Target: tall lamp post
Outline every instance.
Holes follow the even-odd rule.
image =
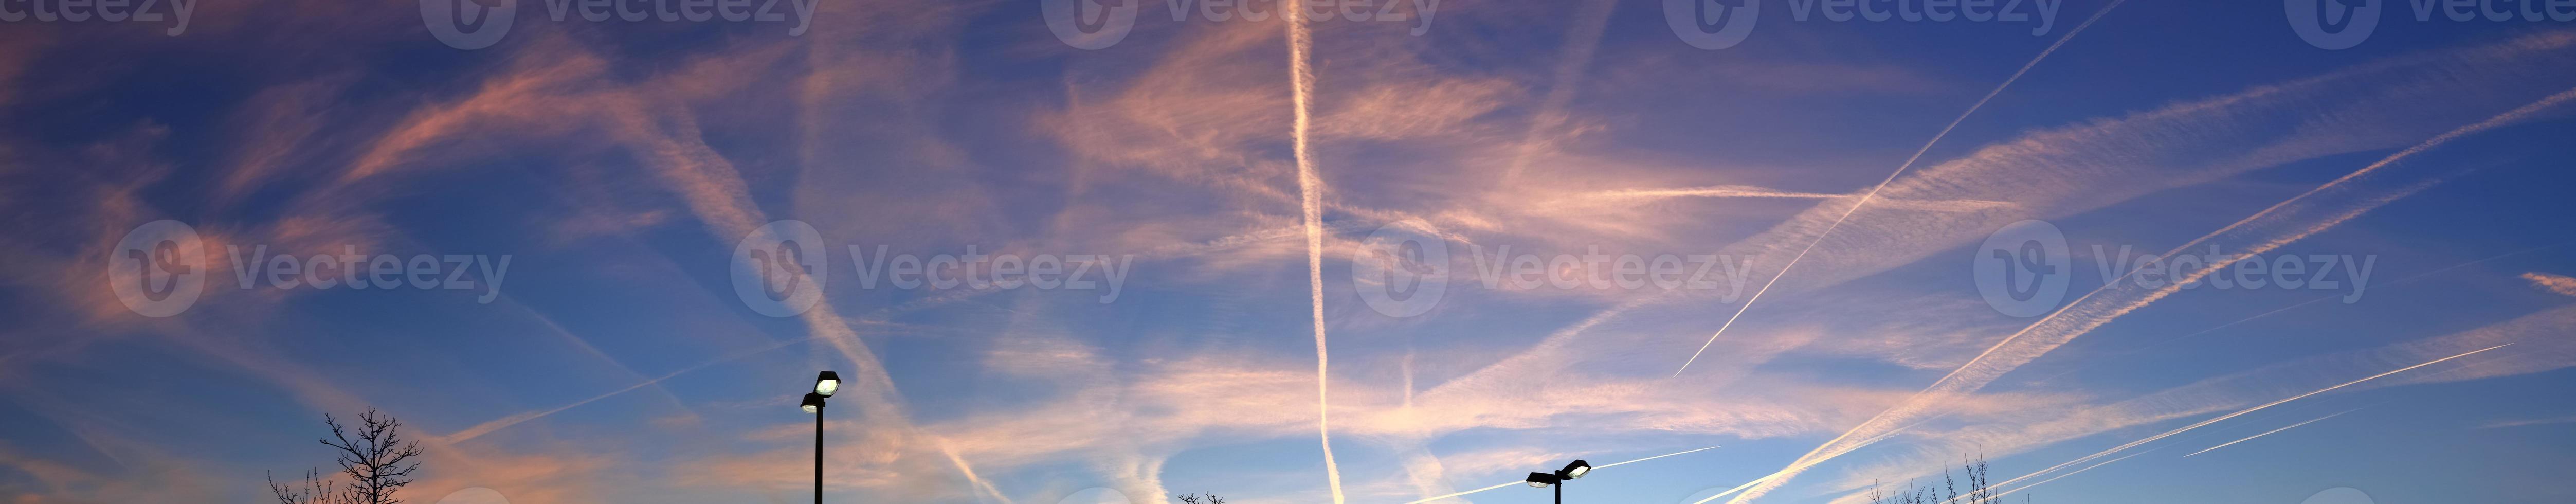
[[[817,377],[812,391],[803,397],[800,407],[804,411],[815,415],[816,423],[815,454],[815,504],[823,503],[823,479],[824,421],[823,410],[826,405],[826,398],[836,393],[840,379],[834,371],[822,371]]]
[[[1529,486],[1543,488],[1554,487],[1556,504],[1562,504],[1562,490],[1565,483],[1573,479],[1577,479],[1588,473],[1591,467],[1586,461],[1578,459],[1559,470],[1552,472],[1531,472],[1525,481]]]

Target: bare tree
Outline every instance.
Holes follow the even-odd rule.
[[[371,408],[359,416],[360,422],[354,434],[326,413],[326,422],[333,436],[320,442],[342,451],[337,460],[343,474],[349,476],[348,493],[356,504],[402,504],[393,494],[413,481],[419,462],[413,459],[422,453],[417,441],[405,442],[399,433],[400,421]]]
[[[1871,485],[1870,494],[1870,504],[1992,504],[2000,501],[1991,488],[1986,465],[1981,455],[1977,459],[1963,464],[1959,475],[1954,475],[1952,469],[1946,465],[1940,483],[1917,486],[1910,480],[1905,489],[1891,494],[1885,492],[1877,485]],[[1963,479],[1966,486],[1966,492],[1962,494],[1960,486]]]
[[[359,415],[357,425],[343,425],[327,413],[324,420],[331,432],[330,437],[320,439],[320,443],[338,450],[339,474],[327,479],[316,471],[310,471],[301,485],[276,482],[272,474],[268,484],[278,504],[402,504],[395,494],[414,480],[422,451],[417,441],[406,441],[399,431],[401,424],[397,419],[371,408]],[[335,481],[344,476],[347,481]]]
[[[1175,496],[1182,504],[1224,504],[1226,501],[1212,493],[1205,493],[1203,498],[1198,494],[1190,494]]]
[[[269,487],[278,504],[346,504],[352,502],[337,484],[326,479],[316,470],[308,470],[307,476],[300,485],[276,482],[272,473],[269,478]]]

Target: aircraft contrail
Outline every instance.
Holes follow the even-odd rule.
[[[1318,418],[1319,442],[1322,448],[1332,502],[1339,504],[1345,501],[1337,465],[1330,442],[1328,386],[1329,359],[1321,277],[1322,243],[1320,192],[1323,188],[1315,170],[1309,138],[1314,74],[1311,61],[1312,32],[1303,19],[1303,9],[1285,9],[1284,23],[1287,27],[1290,58],[1293,109],[1292,146],[1301,196],[1301,213],[1306,236],[1309,273],[1311,315],[1317,361]]]
[[[2056,50],[2126,0],[2114,0],[2049,46],[1945,126],[1895,170],[1864,195],[1822,231],[1752,296],[1672,375],[1676,377],[1684,371],[1766,292],[1835,229],[1923,156],[1958,125]]]
[[[1869,444],[1843,441],[1873,425],[1895,422],[1931,406],[1934,395],[1972,392],[2005,373],[2103,324],[2179,291],[2182,287],[2242,258],[2266,252],[2333,227],[2384,204],[2427,187],[2438,179],[2404,187],[2325,217],[2321,222],[2256,244],[2222,262],[2175,277],[2169,284],[2111,307],[2093,307],[2085,302],[2111,290],[2135,270],[2109,281],[1992,346],[1914,396],[1793,461],[1783,472],[1793,475],[1815,465]],[[2211,239],[2266,218],[2322,192],[2458,138],[2515,122],[2576,98],[2576,89],[2570,89],[2476,123],[2448,131],[2184,244],[2165,256],[2179,254]],[[1740,504],[1767,491],[1768,487],[1747,492],[1733,503]],[[2045,338],[2037,343],[2025,343],[2026,349],[2013,345],[2030,338]],[[2082,320],[2061,320],[2068,313],[2077,313]],[[2018,362],[1989,362],[1998,359]]]
[[[1566,120],[1563,110],[1573,97],[1576,90],[1575,82],[1584,77],[1582,71],[1592,59],[1607,23],[1617,2],[1612,0],[1594,0],[1578,11],[1577,23],[1567,36],[1568,42],[1562,58],[1554,70],[1554,82],[1542,99],[1538,113],[1533,116],[1515,155],[1500,177],[1501,184],[1507,187],[1514,182],[1536,154],[1541,132],[1564,124]]]
[[[1457,497],[1480,492],[1498,489],[1523,483],[1519,481],[1514,481],[1471,490],[1464,491],[1418,500],[1409,502],[1405,504],[1418,504]]]
[[[2180,428],[2124,444],[2000,483],[1995,486],[2004,486],[2029,478],[2100,458],[2104,456],[2187,431],[2277,405],[2426,366],[2512,345],[2511,342],[2409,366],[2263,404],[2199,422]]]
[[[1718,448],[1719,446],[1708,447],[1648,457],[1632,460],[1597,466],[1594,469],[1600,469],[1660,458],[1702,451]]]
[[[1985,500],[1990,501],[2008,494],[2033,487],[2096,468],[2147,453],[2155,451],[2155,448],[2116,458],[2089,466],[2054,477],[2019,487],[1992,494]],[[1950,500],[1956,501],[1956,497]]]
[[[1412,501],[1405,504],[1419,504],[1502,488],[1524,483],[1523,481],[1513,481],[1500,484],[1433,497]],[[1672,456],[1708,450],[1718,448],[1719,446],[1707,447],[1647,457],[1615,463],[1593,466],[1595,470]]]
[[[1015,504],[995,486],[975,472],[972,468],[954,449],[946,439],[942,438],[937,443],[941,451],[970,483],[998,500],[1003,504]]]
[[[2187,457],[2257,438],[2267,435],[2287,430],[2355,411],[2356,409],[2337,413],[2298,423],[2276,429],[2215,446],[2185,455]]]
[[[1702,499],[1692,504],[1704,504],[1719,498],[1742,491],[1761,483],[1788,475],[1791,471],[1783,470],[1742,484],[1738,486]],[[1940,416],[1934,416],[1873,437],[1861,443],[1865,445],[1874,443],[1896,435]]]
[[[808,337],[779,342],[771,345],[746,350],[723,356],[683,368],[667,374],[599,395],[547,410],[525,412],[486,422],[446,436],[435,437],[436,443],[452,445],[527,421],[547,416],[659,383],[678,376],[719,363],[733,360],[799,343],[821,339],[817,337]]]

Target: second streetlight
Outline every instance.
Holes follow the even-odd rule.
[[[1561,469],[1551,473],[1543,472],[1531,472],[1525,481],[1529,486],[1544,488],[1555,487],[1555,503],[1562,504],[1562,489],[1565,482],[1584,476],[1591,468],[1587,461],[1577,459]]]

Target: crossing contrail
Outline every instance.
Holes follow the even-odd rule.
[[[1719,498],[1742,491],[1759,484],[1789,475],[1791,471],[1783,470],[1742,484],[1729,490],[1718,493],[1694,502],[1693,504],[1704,504]],[[1861,444],[1872,444],[1894,436],[1936,418],[1941,416],[1934,416],[1885,433],[1880,434],[1865,441]]]
[[[2036,476],[2097,459],[2104,456],[2222,421],[2270,407],[2403,372],[2511,345],[2507,343],[2409,366],[2263,404],[2199,422],[2177,429],[2124,444],[2000,483],[1995,486],[2004,486]]]
[[[2344,223],[2384,204],[2412,194],[2442,180],[2436,178],[2365,198],[2360,204],[2332,211],[2314,224],[2259,242],[2231,259],[2180,275],[2165,286],[2122,299],[2120,291],[2101,303],[2113,306],[2095,306],[2087,302],[2114,290],[2118,278],[2082,296],[1992,346],[1914,396],[1793,461],[1783,472],[1793,475],[1822,462],[1866,446],[1869,442],[1849,443],[1845,440],[1876,425],[1894,423],[1930,407],[1940,395],[1971,393],[2008,372],[2100,326],[2175,293],[2189,283],[2245,257],[2265,253]],[[2576,89],[2570,89],[2481,121],[2445,132],[2184,244],[2165,255],[2175,255],[2217,237],[2259,222],[2266,225],[2294,217],[2277,216],[2294,206],[2331,189],[2458,138],[2514,123],[2576,98]],[[1768,486],[1750,491],[1734,502],[1740,504],[1769,490]],[[1786,480],[1767,483],[1773,487]]]
[[[1409,502],[1405,504],[1419,504],[1457,497],[1480,492],[1503,488],[1523,483],[1520,481],[1513,481],[1476,489],[1458,492],[1414,501]]]
[[[981,477],[972,468],[956,451],[945,438],[938,440],[938,445],[941,451],[946,457],[968,480],[971,484],[987,493],[1003,504],[1015,504],[1010,499],[987,480]]]
[[[1286,9],[1282,20],[1287,26],[1290,57],[1293,124],[1292,131],[1292,152],[1298,172],[1302,218],[1306,239],[1309,274],[1311,315],[1317,360],[1318,420],[1319,436],[1332,502],[1339,504],[1345,501],[1337,465],[1330,442],[1328,386],[1329,359],[1321,277],[1322,243],[1320,192],[1322,188],[1314,166],[1310,142],[1311,102],[1315,79],[1311,61],[1312,34],[1303,17],[1303,9]]]
[[[2157,449],[2151,449],[2141,452],[2123,456],[2089,466],[2044,480],[1989,495],[1987,501],[1993,502],[1995,498],[2050,482],[2129,458],[2155,451]],[[1956,497],[1950,500],[1956,501]]]
[[[1412,501],[1405,504],[1419,504],[1457,497],[1480,492],[1502,488],[1524,483],[1523,481],[1513,481],[1495,485]],[[1714,449],[1720,446],[1707,447],[1619,462],[1601,465],[1593,466],[1595,470],[1661,458]]]
[[[1765,293],[1834,230],[1900,175],[1908,169],[1957,126],[2051,54],[2124,1],[2115,0],[2049,46],[1946,125],[1895,170],[1848,208],[1821,232],[1738,309],[1673,375],[1677,377],[1684,371]]]
[[[1594,469],[1600,469],[1661,458],[1718,448],[1719,446],[1708,447],[1648,457],[1632,460],[1597,466]]]
[[[2337,413],[2298,423],[2276,429],[2215,446],[2185,455],[2187,457],[2257,438],[2267,435],[2287,430],[2355,411],[2356,409]]]
[[[614,396],[660,383],[684,374],[716,364],[733,360],[799,343],[820,339],[818,336],[783,341],[722,356],[677,370],[661,376],[647,380],[619,389],[547,410],[525,412],[486,422],[449,435],[432,437],[439,443],[451,445],[472,439],[488,433],[571,409]]]

